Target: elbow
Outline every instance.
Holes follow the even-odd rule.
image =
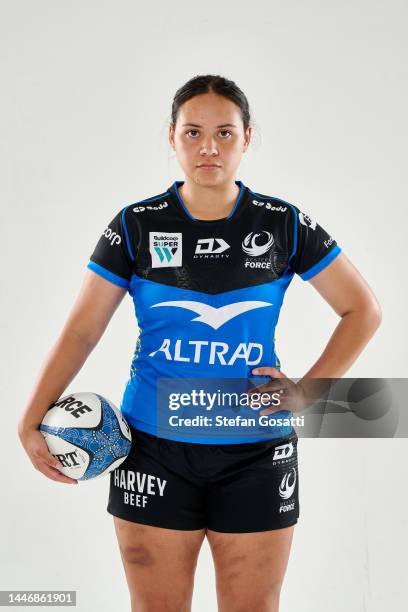
[[[373,333],[380,327],[382,320],[383,315],[381,306],[376,298],[373,298],[372,302],[368,305],[367,309],[367,313],[366,315],[368,323],[373,327]]]
[[[345,313],[345,314],[351,314],[352,312],[359,322],[359,326],[364,328],[373,334],[377,331],[381,324],[383,316],[382,309],[377,299],[373,296],[369,301]]]

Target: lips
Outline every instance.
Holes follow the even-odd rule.
[[[198,167],[220,167],[219,165],[215,164],[200,164],[202,165],[198,165]]]

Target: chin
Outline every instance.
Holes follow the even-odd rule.
[[[198,171],[194,172],[193,179],[197,184],[204,185],[214,185],[222,183],[225,179],[225,178],[222,172],[218,171],[215,172],[214,175],[208,174],[208,175],[203,173],[197,169],[196,170]]]

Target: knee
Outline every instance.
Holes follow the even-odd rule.
[[[184,593],[162,594],[158,593],[152,594],[153,593],[146,594],[142,593],[137,595],[131,595],[131,612],[191,612],[192,592],[191,591]]]
[[[246,612],[249,610],[255,610],[258,612],[278,612],[281,592],[281,583],[274,583],[266,585],[255,585],[250,586],[245,580],[240,581],[239,574],[231,576],[229,581],[225,581],[219,591],[220,603],[222,603],[220,610],[231,612]]]
[[[225,598],[220,601],[220,610],[227,612],[248,612],[248,610],[255,610],[258,612],[279,612],[280,592],[271,591],[263,596],[257,595],[241,597],[235,595],[234,599]]]

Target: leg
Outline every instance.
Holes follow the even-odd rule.
[[[194,576],[198,555],[205,533],[205,529],[186,531],[155,527],[125,520],[115,516],[114,523],[131,599],[131,612],[190,612],[193,590]]]
[[[293,536],[294,525],[288,527],[267,531],[248,533],[226,533],[207,530],[207,536],[215,564],[217,593],[219,612],[246,612],[251,609],[260,612],[278,612],[279,608],[280,591],[286,570]]]

